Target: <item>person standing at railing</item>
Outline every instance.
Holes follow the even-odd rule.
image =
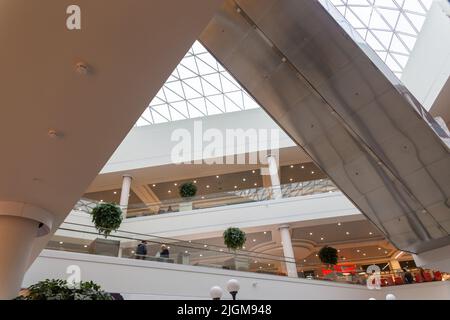
[[[165,258],[168,259],[170,254],[168,249],[167,246],[163,244],[161,247],[160,256],[161,258]]]
[[[404,274],[405,283],[410,284],[414,283],[413,282],[413,277],[411,273],[407,268],[403,268]]]
[[[136,251],[136,259],[140,259],[145,260],[145,256],[147,255],[147,242],[144,240],[138,244]]]

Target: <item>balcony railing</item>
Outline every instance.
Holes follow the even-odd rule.
[[[106,239],[99,235],[94,226],[65,222],[59,228],[59,234],[65,238],[54,237],[48,244],[46,249],[79,253],[110,256],[123,258],[165,263],[178,264],[229,270],[259,273],[281,276],[286,276],[286,264],[294,264],[297,268],[299,277],[315,280],[329,280],[339,282],[364,285],[366,280],[366,275],[351,275],[337,274],[333,278],[325,277],[318,273],[303,274],[303,270],[308,269],[307,265],[286,260],[283,256],[245,250],[239,250],[233,251],[216,243],[189,241],[121,230],[114,232]],[[146,254],[139,253],[137,247],[142,241],[146,241]],[[170,251],[166,257],[160,254],[162,244]],[[310,269],[315,269],[311,264]]]
[[[187,199],[179,198],[151,203],[131,204],[127,207],[127,218],[145,216],[175,212],[211,208],[225,206],[284,198],[290,198],[325,193],[336,192],[340,190],[328,179],[321,179],[315,180],[286,184],[275,187],[263,187],[210,194],[202,196],[198,196]],[[94,207],[98,205],[101,201],[86,199],[82,199],[75,205],[74,209],[82,212],[90,213]]]

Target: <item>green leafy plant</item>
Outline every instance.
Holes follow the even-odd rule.
[[[224,243],[227,247],[228,248],[234,250],[241,249],[244,245],[246,241],[246,236],[245,232],[244,232],[238,228],[233,227],[229,227],[231,228],[226,229],[223,234],[224,239]]]
[[[186,198],[194,197],[196,195],[197,191],[197,186],[192,182],[188,182],[183,184],[182,184],[179,189],[179,193],[181,197]]]
[[[116,231],[120,226],[122,221],[122,211],[117,205],[109,203],[101,203],[93,209],[91,213],[92,217],[92,221],[99,233],[104,235],[106,239],[112,231]]]
[[[54,279],[46,279],[45,281],[41,281],[36,284],[32,285],[21,295],[16,298],[16,300],[113,300],[113,297],[108,293],[102,290],[100,286],[91,281],[87,282],[81,282],[74,286],[69,286],[66,280]]]
[[[318,254],[320,259],[322,263],[332,266],[336,265],[338,262],[338,253],[336,249],[331,247],[325,246],[320,250]]]

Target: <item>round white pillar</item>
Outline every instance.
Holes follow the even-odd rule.
[[[122,210],[123,216],[125,219],[127,215],[127,209],[129,202],[129,197],[131,189],[132,177],[128,175],[124,175],[123,177],[121,193],[120,200],[120,206]]]
[[[17,296],[22,284],[24,274],[28,265],[35,238],[49,233],[52,227],[53,217],[50,213],[38,207],[24,203],[5,201],[0,201],[0,299],[11,299]]]
[[[271,182],[273,193],[273,198],[276,199],[281,199],[282,197],[279,174],[278,165],[276,158],[273,156],[268,156],[267,159]]]
[[[289,277],[298,277],[297,267],[296,266],[294,252],[292,244],[289,225],[283,225],[279,227],[279,228],[282,244],[284,257],[286,261],[286,267],[287,273]]]

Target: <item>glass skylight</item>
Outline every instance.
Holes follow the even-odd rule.
[[[200,43],[196,41],[155,97],[136,124],[138,126],[174,121],[230,112],[259,108],[259,106],[250,96],[223,67]]]
[[[392,71],[400,78],[415,44],[433,0],[329,0],[341,13],[356,30],[376,52]]]
[[[259,108],[259,106],[251,97],[223,67],[200,43],[196,41],[155,97],[135,125],[140,126],[179,120],[202,117],[217,114]],[[395,74],[400,78],[415,44],[433,0],[326,0],[335,6]]]

